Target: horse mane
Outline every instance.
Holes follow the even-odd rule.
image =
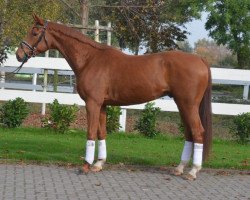
[[[67,36],[71,38],[73,38],[80,42],[87,44],[95,48],[100,49],[116,49],[112,47],[101,43],[99,43],[91,39],[87,36],[78,31],[73,28],[69,27],[65,25],[52,22],[50,22],[48,28]]]

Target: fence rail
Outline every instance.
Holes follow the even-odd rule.
[[[23,67],[19,73],[29,74],[33,75],[33,79],[31,83],[20,84],[5,82],[4,78],[1,79],[0,87],[3,89],[0,92],[0,100],[5,101],[19,97],[23,98],[26,102],[41,103],[52,103],[54,99],[58,99],[60,103],[69,105],[76,104],[83,106],[86,104],[80,98],[78,94],[72,94],[73,88],[72,86],[58,86],[58,91],[61,93],[55,92],[50,92],[53,88],[45,82],[41,85],[37,85],[37,75],[43,75],[45,79],[48,73],[54,75],[54,70],[58,70],[59,75],[73,76],[73,73],[67,62],[62,58],[53,58],[37,57],[35,58],[31,58]],[[225,69],[223,68],[212,68],[212,82],[215,84],[221,84],[240,85],[244,86],[243,99],[248,99],[250,80],[250,70]],[[237,115],[246,112],[250,112],[250,105],[218,103],[213,103],[212,106],[213,114],[230,115]],[[156,106],[160,108],[163,111],[178,112],[177,106],[172,99],[168,98],[169,99],[158,99],[154,101]],[[1,72],[10,72],[17,68],[20,64],[16,60],[15,56],[9,56],[3,67],[0,67],[1,74],[4,74]],[[121,130],[125,132],[126,120],[126,113],[127,109],[143,109],[145,104],[138,104],[140,105],[122,106],[122,114],[120,117]]]

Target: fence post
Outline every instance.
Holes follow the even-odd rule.
[[[95,40],[96,42],[100,42],[99,35],[99,27],[100,29],[99,24],[99,20],[95,20],[95,29],[96,27],[95,34]]]
[[[57,90],[58,88],[58,69],[56,69],[54,70],[53,81],[53,91],[55,92],[59,91]],[[57,49],[56,52],[55,57],[58,58],[59,56],[59,52]]]
[[[126,116],[127,110],[122,108],[121,110],[122,114],[120,115],[119,120],[120,126],[119,131],[124,131],[125,133],[126,125]]]
[[[245,100],[249,99],[248,98],[249,91],[249,87],[250,85],[244,85],[243,98]]]
[[[108,25],[107,38],[107,45],[111,46],[111,22],[109,22]]]
[[[48,69],[44,69],[44,83],[43,92],[46,92],[47,90],[48,75]],[[46,109],[46,103],[42,103],[42,115],[45,115]],[[48,59],[49,55],[49,51],[46,51],[45,53],[45,57],[47,57]]]
[[[37,73],[34,73],[32,79],[32,85],[35,85],[36,87],[37,83]],[[33,91],[36,91],[36,89],[33,89]]]
[[[5,72],[3,71],[1,71],[0,76],[0,83],[3,83],[4,85],[5,81]],[[0,67],[2,67],[3,69],[4,65],[1,66],[1,65],[0,64]],[[1,89],[4,89],[4,87],[1,87]]]
[[[48,73],[48,69],[44,69],[44,81],[43,92],[46,92],[47,91],[47,87]],[[46,103],[42,103],[42,115],[45,115],[46,109]]]

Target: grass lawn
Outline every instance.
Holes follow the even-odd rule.
[[[73,130],[66,134],[56,134],[47,130],[38,128],[19,128],[15,129],[0,129],[0,161],[15,162],[23,161],[27,163],[31,162],[61,164],[73,164],[80,165],[82,162],[81,158],[85,151],[86,133],[78,130]],[[119,163],[150,166],[171,166],[176,165],[179,161],[184,141],[179,138],[167,136],[159,136],[153,139],[148,139],[139,135],[119,133],[117,134],[108,135],[107,141],[108,157],[108,163],[115,164]],[[249,145],[241,145],[231,141],[221,140],[216,139],[213,143],[213,149],[211,159],[203,165],[204,167],[215,168],[242,169],[250,169],[249,163],[250,161],[250,150]]]

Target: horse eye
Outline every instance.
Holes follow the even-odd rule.
[[[38,27],[33,27],[32,32],[32,33],[33,36],[37,36],[39,34],[39,30]]]

